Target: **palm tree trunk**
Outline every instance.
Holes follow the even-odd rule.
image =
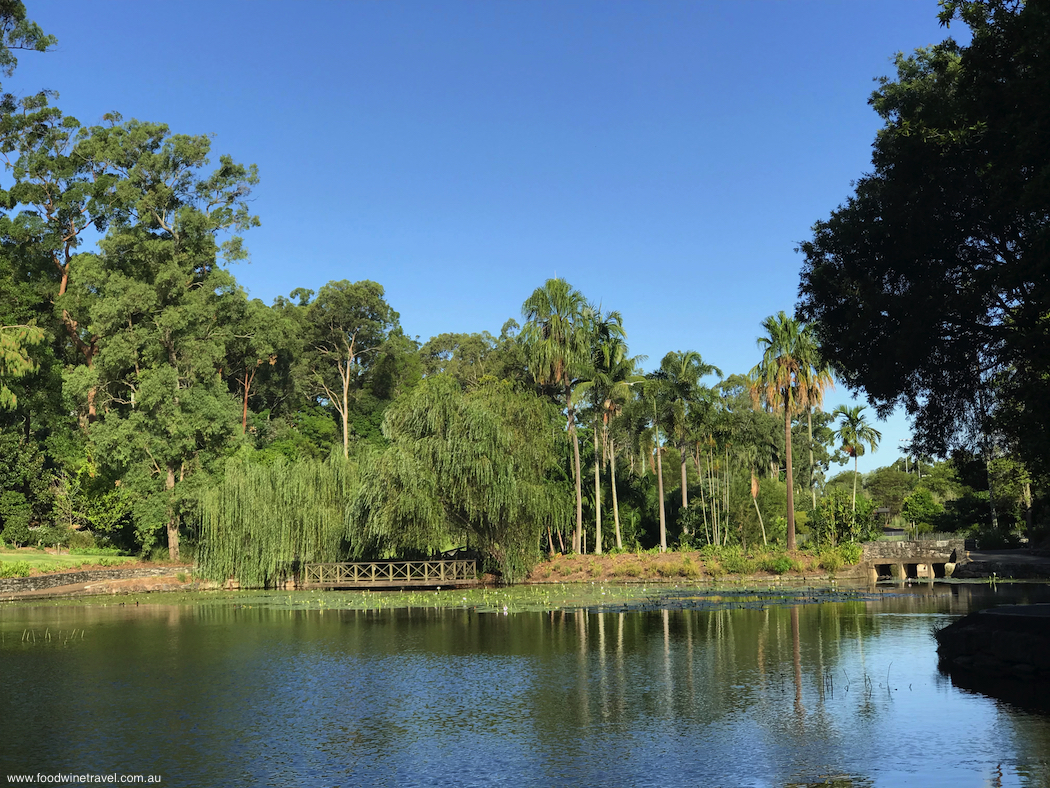
[[[570,403],[568,407],[568,431],[571,437],[574,455],[574,473],[576,504],[576,524],[572,539],[572,548],[574,552],[579,553],[581,548],[582,520],[582,479],[579,444],[578,436],[575,423],[574,410],[571,404],[571,392],[566,397]]]
[[[728,444],[724,448],[724,460],[725,478],[724,487],[725,493],[724,497],[725,527],[726,541],[728,541],[728,536],[730,532],[730,494],[731,472],[729,463]]]
[[[685,509],[688,507],[687,480],[687,461],[688,457],[687,453],[684,449],[684,447],[680,447],[681,455],[681,488],[682,508]]]
[[[712,461],[710,452],[707,457],[709,491],[711,500],[712,516],[712,529],[713,541],[716,546],[721,544],[719,527],[720,523],[720,517],[718,509],[718,499],[713,472]]]
[[[610,443],[608,447],[610,466],[610,479],[612,495],[616,548],[622,550],[622,542],[618,507],[616,483],[615,472],[615,446]]]
[[[704,484],[703,473],[699,451],[699,446],[698,444],[693,458],[697,473],[699,489],[701,500],[701,510],[703,517],[705,534],[709,545],[711,542],[710,533],[707,519],[706,502],[704,498]]]
[[[855,470],[852,501],[852,511],[855,521],[856,505],[856,494],[858,474],[858,464],[859,456],[856,452],[854,455],[855,463]]]
[[[793,552],[796,548],[796,542],[794,508],[793,470],[792,461],[791,426],[791,409],[787,397],[785,397],[784,409],[785,413],[786,468],[787,506],[787,549]]]
[[[814,462],[813,443],[812,420],[812,410],[807,407],[807,421],[809,445],[809,483],[812,500],[812,506],[815,511],[816,508],[816,496],[815,485]]]
[[[596,529],[594,553],[600,555],[602,551],[601,493],[600,490],[600,460],[597,422],[594,427],[594,460],[595,494],[595,507]]]
[[[660,445],[658,426],[654,420],[654,426],[656,430],[656,463],[658,483],[659,509],[660,537],[660,551],[665,553],[667,548],[666,535],[666,524],[664,500],[664,491]]]

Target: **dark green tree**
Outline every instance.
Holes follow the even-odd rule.
[[[1050,94],[1050,9],[1046,4],[1008,0],[942,2],[942,23],[961,18],[971,29],[973,41],[964,46],[952,40],[897,58],[897,77],[883,80],[869,101],[885,122],[873,145],[872,172],[857,181],[854,193],[827,219],[815,223],[812,238],[799,246],[804,258],[799,309],[805,319],[815,321],[824,352],[851,388],[863,389],[882,414],[902,404],[914,418],[918,451],[944,457],[955,447],[987,447],[994,417],[1031,462],[1047,468],[1050,444],[1046,381],[1050,372],[1050,118],[1046,96]]]

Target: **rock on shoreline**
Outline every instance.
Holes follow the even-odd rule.
[[[950,669],[958,668],[986,676],[1011,677],[1050,683],[1050,604],[1030,604],[1026,605],[1006,605],[971,613],[934,634],[938,644],[938,653],[943,664]]]

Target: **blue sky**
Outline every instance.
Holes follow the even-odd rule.
[[[260,167],[254,207],[263,225],[246,236],[253,260],[234,271],[251,295],[269,302],[299,286],[316,290],[327,281],[371,279],[383,284],[406,332],[423,340],[443,331],[499,331],[534,288],[553,275],[565,278],[590,299],[623,313],[632,353],[648,355],[651,369],[667,351],[693,349],[726,373],[745,372],[759,360],[755,344],[762,318],[779,310],[794,311],[801,258],[793,248],[850,193],[851,182],[868,170],[878,118],[867,104],[876,77],[892,73],[892,55],[944,40],[934,0],[775,2],[756,0],[673,2],[268,2],[90,3],[51,0],[28,4],[29,15],[60,40],[50,54],[22,53],[17,74],[4,85],[25,94],[44,87],[59,91],[58,106],[90,126],[111,110],[130,118],[168,123],[174,132],[214,135],[214,151]],[[861,471],[891,463],[909,429],[900,416],[876,425],[884,432],[881,451],[861,459]],[[828,395],[828,408],[850,400],[841,387]]]

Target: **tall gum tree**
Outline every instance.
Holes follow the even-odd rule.
[[[399,316],[384,300],[385,292],[381,285],[368,280],[352,283],[345,279],[324,284],[313,302],[307,306],[305,318],[309,350],[304,360],[316,394],[324,398],[334,409],[339,417],[344,457],[349,457],[350,430],[349,419],[353,392],[359,388],[361,380],[391,332],[398,327]]]
[[[208,171],[210,140],[204,136],[171,135],[167,126],[133,121],[91,129],[81,142],[86,156],[102,163],[117,176],[111,183],[109,229],[96,254],[82,254],[70,277],[68,297],[82,303],[88,331],[99,340],[93,366],[75,366],[66,371],[65,388],[75,398],[97,397],[99,416],[87,432],[98,456],[119,467],[122,480],[136,494],[135,519],[144,547],[151,545],[157,527],[165,528],[170,559],[179,559],[179,526],[187,498],[182,487],[220,456],[237,424],[237,404],[222,382],[221,372],[226,356],[227,327],[237,286],[221,263],[247,257],[239,236],[229,234],[258,224],[245,202],[257,178],[254,167],[245,168],[223,155],[216,170]]]

